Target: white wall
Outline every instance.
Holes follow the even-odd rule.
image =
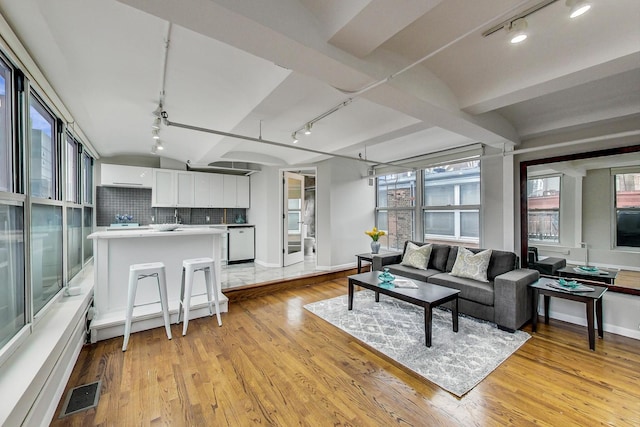
[[[502,157],[489,157],[481,161],[481,192],[482,190],[481,240],[480,244],[482,248],[500,249],[511,250],[512,248],[505,247],[504,237],[506,232],[509,232],[503,224],[505,221],[503,207],[503,203],[511,203],[512,199],[512,194],[506,194],[503,190],[503,170],[502,163],[506,160]]]
[[[317,253],[317,268],[330,270],[343,266],[355,265],[355,254],[370,251],[370,238],[364,234],[365,230],[371,229],[375,223],[374,211],[375,207],[375,187],[368,185],[367,172],[367,167],[366,163],[335,158],[318,163],[318,174],[316,179]]]
[[[251,175],[250,180],[251,197],[250,208],[247,213],[249,222],[255,225],[256,263],[269,267],[281,267],[282,239],[281,234],[282,226],[280,206],[281,188],[281,182],[279,169],[274,167],[263,167],[262,171]]]

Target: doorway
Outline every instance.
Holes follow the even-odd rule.
[[[315,269],[316,259],[316,223],[315,219],[316,205],[315,176],[315,169],[309,170],[283,171],[283,216],[282,236],[283,248],[283,267],[304,262],[305,265],[314,264],[311,268]]]

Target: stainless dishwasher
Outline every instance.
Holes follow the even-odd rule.
[[[228,263],[252,262],[255,257],[255,230],[254,226],[243,226],[228,226]]]

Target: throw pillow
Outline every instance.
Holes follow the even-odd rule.
[[[487,271],[492,251],[491,249],[484,250],[476,254],[465,248],[459,246],[456,260],[450,274],[453,276],[474,279],[479,281],[488,282],[487,275]]]
[[[427,269],[432,249],[432,245],[430,244],[419,246],[411,242],[408,242],[405,253],[401,262],[401,265],[403,265],[425,270]]]

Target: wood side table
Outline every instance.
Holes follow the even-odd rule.
[[[537,332],[539,294],[544,296],[544,306],[545,324],[549,324],[549,305],[551,296],[585,303],[586,307],[587,326],[588,330],[589,346],[590,350],[595,350],[594,308],[595,307],[596,320],[598,328],[598,337],[604,338],[603,323],[603,309],[602,298],[607,289],[606,287],[595,286],[590,284],[586,285],[595,290],[588,292],[573,292],[565,291],[547,286],[548,283],[554,283],[556,279],[542,278],[530,285],[532,289],[533,295],[532,332]]]

